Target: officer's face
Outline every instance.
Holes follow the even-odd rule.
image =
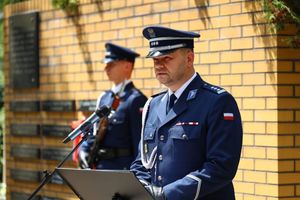
[[[116,61],[114,61],[106,64],[105,71],[110,81],[115,82],[113,83],[118,84],[120,83],[126,79],[126,73],[127,65],[126,61],[120,60]]]
[[[194,72],[193,64],[194,56],[193,52],[191,50],[185,49],[179,49],[169,54],[153,58],[156,77],[159,81],[159,82],[163,84],[169,88],[173,91],[175,91],[191,77]]]

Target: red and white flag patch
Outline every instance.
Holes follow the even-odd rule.
[[[224,113],[224,120],[234,120],[234,116],[233,113]]]

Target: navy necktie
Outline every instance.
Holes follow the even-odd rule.
[[[167,108],[167,114],[169,112],[174,105],[175,102],[177,98],[175,95],[176,94],[172,94],[169,99],[169,102]]]

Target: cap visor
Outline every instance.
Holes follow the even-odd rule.
[[[116,61],[118,59],[109,58],[105,58],[105,60],[104,58],[102,62],[106,64],[112,62]]]
[[[176,50],[178,49],[171,49],[173,50],[161,51],[153,51],[149,52],[147,56],[145,57],[148,58],[153,58],[169,54],[175,51]]]

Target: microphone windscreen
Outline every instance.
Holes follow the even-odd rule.
[[[101,118],[105,116],[108,116],[109,115],[111,110],[108,106],[104,105],[102,106],[95,111],[96,115]]]

